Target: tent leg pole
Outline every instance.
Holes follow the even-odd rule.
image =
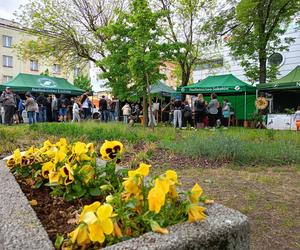
[[[247,109],[247,94],[245,91],[245,95],[244,108],[244,122],[246,122],[247,118],[247,113],[246,115]]]

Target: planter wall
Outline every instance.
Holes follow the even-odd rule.
[[[205,221],[200,223],[183,223],[169,227],[170,234],[166,235],[157,234],[152,232],[144,234],[143,236],[119,243],[114,245],[104,249],[126,249],[130,250],[139,249],[162,249],[166,250],[177,249],[231,249],[246,250],[250,249],[250,229],[249,222],[246,216],[237,211],[230,209],[218,204],[208,206],[207,213],[209,215]],[[5,165],[3,161],[0,161],[0,250],[48,250],[53,249],[52,243],[33,210],[30,206],[27,199],[21,190],[18,184]]]

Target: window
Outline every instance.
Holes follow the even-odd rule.
[[[4,83],[9,81],[13,79],[13,77],[12,76],[4,75],[3,77],[3,81]]]
[[[3,55],[3,66],[6,67],[13,67],[13,58],[14,57],[10,56]]]
[[[3,47],[7,47],[11,48],[12,46],[12,37],[3,35]]]
[[[279,67],[283,65],[284,61],[284,56],[280,53],[276,53],[278,52],[274,53],[270,56],[269,55],[268,62],[271,66],[274,66]]]
[[[53,67],[53,73],[58,74],[62,73],[61,72],[61,68],[59,64],[54,64]]]
[[[79,67],[75,67],[74,70],[74,77],[78,77],[80,74],[80,68]]]
[[[224,63],[224,62],[223,58],[216,58],[218,59],[214,59],[204,60],[197,65],[196,66],[195,70],[200,70],[216,68],[223,67]]]
[[[36,60],[30,60],[30,70],[33,71],[38,71],[38,61]]]

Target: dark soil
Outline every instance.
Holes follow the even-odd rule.
[[[36,213],[43,226],[47,232],[51,241],[55,243],[56,234],[65,235],[70,232],[75,228],[76,218],[79,215],[83,205],[92,203],[89,201],[84,202],[80,200],[77,200],[69,202],[64,201],[62,198],[53,198],[50,194],[51,191],[49,187],[43,186],[38,189],[32,189],[30,184],[26,183],[26,181],[18,179],[19,185],[29,201],[36,200],[38,205],[32,205],[32,207]]]

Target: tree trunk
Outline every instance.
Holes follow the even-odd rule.
[[[149,106],[149,111],[148,118],[150,115],[150,126],[153,131],[154,131],[154,124],[153,117],[152,113],[153,115],[152,106],[152,101],[150,91],[150,86],[149,81],[148,74],[146,74],[147,87],[147,91]]]
[[[259,52],[259,83],[266,83],[267,71],[267,58],[265,49],[261,49]]]
[[[145,93],[143,96],[143,111],[144,125],[143,123],[144,128],[147,127],[148,122],[148,118],[147,111],[148,110],[147,103],[147,93],[145,90],[144,94]]]

